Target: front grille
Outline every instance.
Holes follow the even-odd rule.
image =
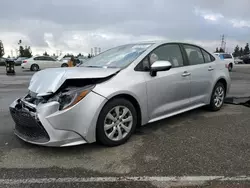
[[[17,134],[27,140],[32,141],[39,142],[41,143],[49,141],[49,139],[50,139],[48,134],[40,122],[40,121],[35,119],[30,113],[31,112],[26,111],[23,109],[10,108],[10,112],[15,123],[15,130]]]

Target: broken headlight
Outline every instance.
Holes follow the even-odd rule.
[[[59,105],[59,110],[64,110],[69,108],[73,106],[83,99],[94,87],[96,85],[90,85],[80,88],[67,88],[65,89],[61,92],[54,96],[50,99],[49,98],[48,102],[55,101],[59,102],[60,106]]]

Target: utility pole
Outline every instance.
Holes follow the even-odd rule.
[[[96,57],[97,53],[97,47],[94,47],[94,54]]]
[[[93,56],[93,48],[91,48],[91,56]]]
[[[222,48],[225,52],[226,48],[226,44],[225,35],[223,34],[221,38],[221,50]]]

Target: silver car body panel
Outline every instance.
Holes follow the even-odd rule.
[[[227,82],[227,92],[229,91],[231,82],[229,73],[224,64],[216,57],[214,62],[198,65],[186,66],[177,68],[173,68],[168,71],[158,72],[156,77],[150,76],[149,72],[142,72],[133,70],[153,49],[168,42],[162,42],[157,42],[150,47],[133,62],[124,69],[102,68],[83,68],[85,67],[49,69],[38,72],[32,77],[29,89],[41,96],[56,92],[67,79],[104,78],[113,75],[110,79],[97,84],[87,96],[78,103],[68,109],[59,111],[59,102],[51,102],[34,106],[37,110],[36,114],[39,118],[42,124],[50,136],[50,141],[46,143],[35,143],[47,146],[67,146],[85,143],[91,143],[96,141],[96,136],[95,134],[97,121],[101,110],[106,103],[114,97],[121,96],[125,96],[133,97],[138,104],[141,116],[141,126],[149,123],[209,104],[213,89],[218,80],[223,79]],[[16,101],[10,106],[15,107]],[[25,140],[29,142],[34,143],[28,140]]]
[[[88,143],[95,142],[95,126],[89,126],[96,123],[99,113],[106,101],[105,98],[93,92],[91,92],[86,96],[86,100],[82,100],[74,106],[66,110],[58,111],[59,106],[59,102],[51,102],[35,106],[24,101],[26,104],[36,108],[38,110],[34,115],[38,117],[46,131],[47,131],[50,137],[49,142],[41,142],[43,143],[29,141],[16,133],[17,136],[28,142],[46,146],[60,146],[60,147],[80,144],[84,143]],[[17,103],[17,100],[15,100],[10,107],[14,108]]]

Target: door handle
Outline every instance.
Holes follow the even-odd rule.
[[[211,67],[210,67],[209,66],[208,71],[211,71],[215,69]]]
[[[192,74],[186,71],[184,71],[184,74],[183,72],[182,77],[186,77],[191,75]]]

